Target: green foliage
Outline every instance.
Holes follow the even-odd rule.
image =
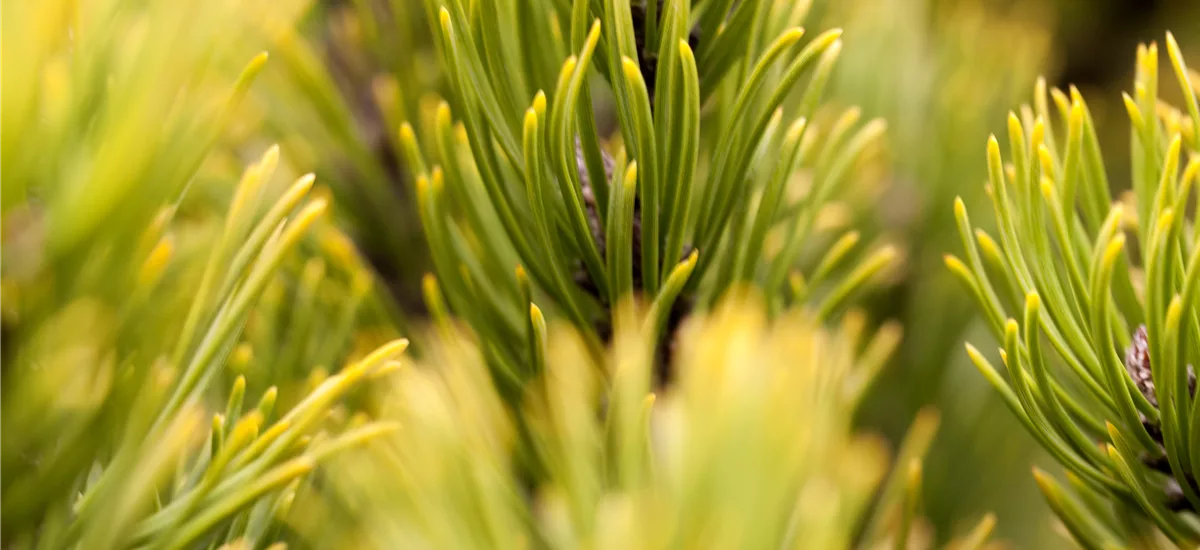
[[[312,193],[314,177],[306,174],[284,189],[272,184],[280,153],[272,146],[237,179],[212,152],[237,114],[238,104],[267,59],[224,47],[218,36],[255,27],[259,13],[232,2],[131,2],[97,0],[85,2],[4,3],[3,236],[3,403],[0,407],[0,510],[5,548],[198,547],[233,540],[260,546],[280,535],[280,521],[309,473],[331,454],[386,432],[388,426],[348,420],[339,402],[402,351],[407,342],[399,339],[358,360],[351,334],[382,319],[363,303],[373,301],[371,276],[343,235],[320,221],[329,201]],[[312,382],[295,364],[311,358],[347,367],[334,376]],[[269,286],[274,296],[294,298],[288,316],[274,314],[257,303]],[[337,320],[318,338],[314,317]],[[252,59],[240,73],[232,58]]]
[[[452,96],[436,110],[431,142],[422,150],[412,127],[403,126],[399,137],[417,185],[423,227],[430,244],[438,284],[428,283],[432,311],[461,315],[479,333],[487,361],[512,390],[533,374],[527,340],[531,299],[548,305],[579,328],[593,355],[599,355],[615,302],[633,292],[644,296],[664,332],[676,312],[709,307],[731,287],[749,284],[764,289],[772,312],[794,303],[809,303],[824,319],[838,313],[849,297],[885,267],[896,253],[884,246],[854,267],[858,236],[847,232],[823,254],[811,255],[823,208],[841,192],[857,161],[885,130],[881,120],[859,125],[857,112],[847,111],[825,130],[812,120],[842,46],[837,29],[812,37],[794,25],[804,18],[805,6],[758,1],[740,3],[730,11],[730,2],[664,2],[662,6],[608,2],[430,2],[426,2]],[[606,141],[598,131],[598,109],[611,105],[619,122],[619,135]],[[796,269],[806,261],[810,267],[808,280]],[[512,35],[494,32],[498,28],[521,29]],[[802,94],[793,90],[806,77]]]
[[[839,31],[805,32],[811,3],[764,0],[388,0],[243,2],[235,0],[16,0],[2,4],[0,160],[6,180],[0,192],[0,545],[5,548],[556,547],[930,547],[956,530],[925,521],[927,455],[941,419],[918,398],[894,423],[915,419],[890,461],[882,443],[852,427],[864,396],[900,344],[899,327],[847,307],[904,252],[915,257],[906,293],[939,310],[937,323],[908,322],[927,337],[912,348],[937,349],[969,325],[923,268],[942,237],[937,215],[895,224],[881,169],[883,116],[905,127],[889,162],[934,201],[973,167],[958,151],[1012,91],[989,80],[1000,65],[1016,87],[1041,51],[1040,36],[953,11],[953,23],[898,22],[881,9],[846,40],[867,45],[852,56]],[[994,141],[988,154],[1000,238],[976,230],[957,207],[968,262],[949,260],[1004,345],[1008,382],[972,347],[970,355],[1026,427],[1068,468],[1065,484],[1036,471],[1037,483],[1076,540],[1087,547],[1197,542],[1197,406],[1192,391],[1200,329],[1194,305],[1200,259],[1188,200],[1200,170],[1196,85],[1170,35],[1167,48],[1183,93],[1182,110],[1158,102],[1156,49],[1142,49],[1129,109],[1134,125],[1133,193],[1113,204],[1091,115],[1078,93],[1045,89],[1012,122],[1013,163],[1005,167]],[[431,313],[424,346],[407,360],[403,310],[419,288]],[[918,351],[905,361],[930,366],[896,373],[932,395],[944,359]],[[994,528],[990,514],[949,546],[981,548]],[[434,272],[417,284],[424,265],[423,236]]]
[[[792,310],[770,322],[761,301],[741,298],[724,300],[708,315],[694,316],[682,327],[677,383],[656,394],[651,390],[653,331],[627,308],[620,309],[612,347],[597,364],[580,334],[567,324],[555,324],[536,345],[547,366],[529,388],[523,409],[508,415],[478,348],[458,331],[444,330],[421,362],[391,375],[383,417],[404,427],[362,451],[337,458],[327,497],[298,512],[303,529],[321,547],[390,548],[400,546],[471,548],[550,547],[658,548],[668,546],[738,548],[904,547],[915,515],[921,459],[937,420],[928,416],[917,425],[898,458],[906,466],[891,475],[877,504],[871,498],[886,473],[886,454],[879,440],[852,433],[852,413],[899,340],[895,325],[870,335],[861,316],[847,315],[839,328],[826,331],[812,315]],[[507,475],[520,462],[533,462],[545,472],[544,482],[532,485]],[[977,548],[983,543],[992,521],[986,519],[955,548]],[[522,431],[534,440],[534,456],[521,456],[517,442]]]
[[[1200,504],[1194,474],[1200,452],[1194,433],[1198,423],[1192,366],[1200,363],[1200,325],[1197,321],[1196,288],[1200,280],[1199,226],[1189,219],[1189,200],[1200,166],[1197,137],[1200,119],[1197,97],[1200,80],[1186,68],[1175,38],[1167,33],[1167,53],[1184,103],[1181,111],[1158,100],[1158,50],[1155,44],[1139,47],[1133,95],[1123,97],[1131,122],[1132,192],[1114,203],[1091,114],[1078,91],[1049,90],[1040,82],[1032,105],[1009,117],[1010,164],[1003,163],[997,139],[988,141],[989,191],[999,224],[999,240],[972,226],[961,200],[955,207],[967,262],[947,255],[947,264],[977,301],[999,341],[1007,382],[978,349],[968,346],[968,354],[1028,430],[1069,471],[1070,492],[1046,474],[1035,472],[1043,492],[1078,544],[1091,548],[1146,544],[1159,535],[1182,545],[1194,545],[1200,538],[1195,512]],[[1126,252],[1126,240],[1133,238],[1139,246]]]

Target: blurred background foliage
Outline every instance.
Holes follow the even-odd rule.
[[[253,38],[286,13],[231,1],[131,2],[100,0],[85,2],[3,3],[2,198],[0,289],[2,296],[3,358],[0,391],[0,507],[4,548],[108,548],[150,544],[179,548],[241,540],[263,548],[284,534],[283,519],[303,479],[329,456],[381,433],[380,427],[354,418],[357,388],[406,345],[395,337],[399,322],[353,242],[329,220],[330,190],[289,167],[242,109],[247,92],[268,61],[267,44]]]
[[[12,2],[3,7],[3,224],[4,432],[10,433],[13,342],[34,341],[43,326],[64,326],[93,338],[75,351],[96,356],[157,341],[165,354],[184,323],[193,297],[171,292],[137,295],[142,274],[127,271],[167,241],[172,258],[153,288],[192,288],[198,284],[244,168],[278,142],[278,173],[263,196],[277,197],[298,176],[312,171],[337,225],[319,220],[294,253],[287,255],[245,320],[244,332],[227,350],[230,368],[214,375],[208,400],[223,404],[239,373],[245,375],[248,397],[277,384],[283,411],[342,365],[426,320],[420,280],[432,268],[417,214],[416,191],[400,151],[399,128],[408,121],[421,143],[432,143],[438,97],[447,95],[424,5],[416,0],[283,0],[267,4],[223,2],[146,3],[173,7],[160,26],[130,20],[101,32],[65,34],[73,17],[102,28],[95,18],[118,2]],[[925,515],[938,540],[946,541],[986,510],[997,513],[999,538],[1020,549],[1063,545],[1029,473],[1030,462],[1052,468],[960,352],[963,340],[988,338],[967,297],[944,270],[941,256],[958,245],[951,203],[960,194],[972,212],[986,213],[986,134],[1003,129],[1005,113],[1023,101],[1040,74],[1052,85],[1076,84],[1088,98],[1105,152],[1127,151],[1127,125],[1119,96],[1132,80],[1134,46],[1173,30],[1189,60],[1200,56],[1200,3],[1185,0],[810,0],[809,29],[844,28],[844,49],[825,98],[836,107],[860,106],[864,121],[878,116],[889,122],[885,151],[866,157],[859,171],[883,190],[846,203],[845,215],[865,236],[900,245],[905,261],[888,282],[867,296],[871,322],[901,321],[906,336],[858,415],[860,423],[882,432],[895,447],[924,406],[939,408],[943,421],[924,468]],[[246,64],[264,49],[271,55],[232,113],[220,111]],[[135,328],[118,322],[128,294],[152,304]],[[1128,158],[1106,155],[1115,188],[1127,189]],[[80,404],[117,406],[116,397],[97,396],[74,387],[71,415]],[[121,406],[93,417],[109,428],[127,411]],[[597,111],[602,132],[615,127],[615,112]],[[112,252],[119,241],[143,243],[125,256]],[[137,48],[148,43],[173,45],[150,55]],[[85,181],[103,187],[103,198],[83,192]],[[74,308],[80,296],[103,307]],[[5,500],[12,471],[5,453]],[[46,226],[46,214],[72,223]],[[82,70],[67,61],[88,54]],[[102,6],[91,12],[72,11],[75,5]],[[976,215],[977,225],[990,227],[985,215]],[[171,231],[154,225],[165,215]]]
[[[1018,547],[1043,544],[1049,523],[1033,484],[1024,480],[1036,451],[1031,443],[962,356],[961,339],[976,329],[975,314],[943,266],[942,255],[956,244],[956,235],[944,229],[954,221],[948,206],[958,194],[971,203],[986,200],[980,178],[986,167],[980,144],[1041,74],[1054,75],[1051,21],[1045,3],[925,2],[869,0],[860,2],[829,2],[824,13],[847,28],[846,63],[833,92],[862,105],[865,112],[893,122],[889,134],[891,191],[863,215],[877,231],[891,233],[908,248],[906,270],[889,292],[875,298],[873,311],[881,318],[897,318],[909,328],[893,368],[888,370],[862,418],[895,438],[920,407],[932,404],[944,413],[942,427],[930,455],[927,480],[929,516],[941,533],[951,528],[962,510],[994,510],[999,516],[998,534]]]

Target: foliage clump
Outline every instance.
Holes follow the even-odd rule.
[[[390,548],[401,545],[466,548],[549,547],[659,548],[663,546],[761,548],[838,548],[887,544],[902,547],[912,535],[920,481],[920,460],[937,420],[927,415],[918,423],[898,458],[905,464],[886,478],[887,453],[878,439],[857,434],[850,424],[855,409],[898,341],[897,327],[889,325],[873,335],[859,315],[850,315],[836,328],[826,329],[810,314],[795,309],[770,320],[761,300],[742,295],[719,302],[710,313],[691,317],[682,325],[674,385],[650,393],[654,361],[649,351],[653,332],[627,308],[620,309],[612,346],[600,362],[594,361],[578,329],[557,322],[540,336],[536,353],[546,363],[530,387],[521,410],[508,414],[477,345],[459,331],[444,330],[425,358],[389,376],[384,418],[404,427],[360,452],[337,458],[328,498],[302,517],[333,517],[337,520],[304,522],[313,539],[328,547]],[[986,540],[993,520],[987,518],[954,545],[976,549]],[[507,474],[521,465],[543,472],[528,482]],[[519,440],[523,432],[533,441],[531,454],[523,455]],[[882,498],[873,503],[877,488],[887,478]],[[358,529],[336,528],[343,520]]]
[[[1196,295],[1200,279],[1200,226],[1194,222],[1190,200],[1200,169],[1200,109],[1197,98],[1200,78],[1187,68],[1173,35],[1166,34],[1167,55],[1184,104],[1177,109],[1159,99],[1158,45],[1139,46],[1133,93],[1123,95],[1131,126],[1131,190],[1114,200],[1092,116],[1079,91],[1050,89],[1040,82],[1031,105],[1009,116],[1010,163],[1004,163],[995,137],[988,142],[989,192],[997,219],[999,240],[972,225],[961,201],[954,205],[967,262],[948,255],[947,264],[978,302],[998,340],[1007,382],[978,349],[968,346],[968,354],[1028,430],[1067,469],[1070,492],[1046,473],[1034,470],[1039,486],[1076,541],[1087,547],[1118,547],[1162,536],[1180,545],[1194,545],[1200,538],[1195,514],[1200,507],[1195,475],[1200,465],[1200,428],[1193,369],[1200,361]]]
[[[813,122],[825,87],[841,50],[840,30],[812,36],[799,27],[807,8],[771,2],[711,2],[695,8],[683,0],[632,6],[627,1],[579,2],[425,2],[452,95],[438,106],[428,146],[422,150],[411,125],[401,127],[400,139],[417,187],[423,226],[431,247],[437,280],[427,281],[427,295],[434,315],[453,314],[466,319],[484,340],[483,353],[501,381],[512,390],[536,373],[528,371],[531,302],[579,327],[594,356],[600,353],[612,326],[614,305],[633,292],[643,295],[666,342],[680,319],[695,308],[706,309],[733,286],[750,285],[764,289],[772,312],[796,303],[811,303],[822,319],[840,312],[850,295],[884,269],[896,254],[884,246],[851,270],[860,237],[850,230],[811,259],[821,216],[863,155],[885,130],[881,120],[860,124],[857,110],[844,110],[826,129]],[[598,99],[609,98],[619,124],[618,133],[608,140],[598,130]],[[513,36],[496,32],[497,23],[521,30]],[[809,262],[807,279],[798,267]]]
[[[271,147],[237,176],[214,151],[268,55],[244,56],[219,46],[218,35],[253,27],[253,13],[228,2],[128,2],[98,0],[87,2],[4,3],[3,234],[3,375],[0,426],[0,510],[5,548],[199,547],[232,541],[262,547],[283,536],[283,520],[304,481],[327,456],[386,432],[390,427],[351,416],[341,402],[403,350],[407,342],[397,339],[366,355],[351,339],[361,327],[381,322],[362,305],[374,302],[372,276],[340,231],[321,220],[330,203],[308,173],[281,187],[272,180],[280,164],[279,148]],[[315,329],[325,332],[318,342],[298,341]],[[313,376],[317,368],[339,370],[330,377]],[[277,306],[285,297],[293,301],[285,316]]]

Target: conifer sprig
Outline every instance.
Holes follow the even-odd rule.
[[[1075,539],[1088,548],[1123,546],[1145,537],[1148,524],[1179,545],[1200,542],[1195,513],[1200,509],[1195,474],[1200,454],[1193,365],[1199,364],[1196,288],[1200,281],[1200,248],[1189,201],[1200,170],[1198,90],[1200,83],[1186,66],[1173,35],[1166,34],[1167,57],[1184,103],[1178,109],[1159,100],[1158,45],[1139,46],[1133,92],[1123,98],[1131,122],[1132,190],[1114,200],[1090,110],[1076,88],[1064,93],[1039,81],[1032,104],[1009,116],[1010,162],[1004,163],[996,137],[988,142],[989,191],[998,224],[998,238],[973,226],[961,201],[954,206],[967,260],[947,255],[946,263],[977,301],[998,341],[1007,381],[980,350],[968,345],[968,354],[1030,432],[1069,471],[1070,492],[1045,473],[1035,472],[1040,487]]]
[[[419,144],[413,126],[401,126],[400,143],[417,185],[423,225],[431,245],[438,293],[450,312],[467,320],[491,345],[483,351],[503,379],[522,380],[531,376],[525,339],[531,298],[581,328],[590,350],[599,355],[612,323],[612,304],[635,292],[653,304],[666,333],[693,307],[707,308],[732,287],[748,285],[765,288],[772,311],[805,301],[826,316],[840,312],[849,296],[869,282],[896,254],[886,246],[852,269],[844,267],[858,240],[843,241],[814,274],[826,286],[806,285],[797,268],[810,250],[818,216],[885,128],[881,120],[860,124],[851,110],[827,131],[812,121],[842,46],[838,29],[813,35],[796,26],[806,10],[763,1],[698,4],[679,0],[659,2],[486,3],[429,1],[426,5],[452,94],[437,110],[431,143]],[[599,132],[598,98],[610,96],[620,131],[609,140]],[[522,31],[510,36],[492,29],[509,23]]]

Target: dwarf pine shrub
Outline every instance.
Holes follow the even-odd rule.
[[[0,225],[0,470],[0,546],[7,548],[556,547],[926,547],[934,544],[921,519],[924,457],[939,423],[935,411],[922,412],[893,456],[852,423],[865,394],[900,343],[900,326],[870,319],[849,305],[897,259],[896,249],[849,226],[880,189],[858,172],[881,149],[885,123],[823,98],[842,52],[841,31],[805,32],[809,3],[759,0],[458,0],[252,3],[229,0],[17,0],[3,3]],[[967,255],[946,261],[975,297],[1003,348],[1007,382],[974,347],[969,355],[1026,427],[1068,470],[1066,484],[1035,474],[1051,505],[1082,547],[1136,546],[1161,537],[1186,546],[1199,540],[1195,387],[1197,239],[1188,199],[1200,171],[1196,83],[1169,34],[1167,50],[1183,94],[1183,110],[1158,101],[1156,47],[1140,49],[1135,90],[1125,99],[1133,125],[1133,193],[1113,201],[1090,112],[1078,93],[1038,88],[1034,103],[1010,119],[1012,164],[989,143],[990,193],[1000,225],[998,240],[972,226],[961,203],[955,210]],[[403,274],[410,235],[387,232],[403,214],[406,184],[434,266],[422,287],[431,322],[415,332],[428,345],[409,358],[394,306],[377,290]],[[988,514],[949,546],[983,548],[995,522]]]
[[[1182,109],[1159,100],[1159,50],[1155,44],[1139,46],[1133,92],[1122,99],[1131,122],[1131,189],[1114,200],[1091,112],[1078,90],[1049,89],[1040,81],[1032,102],[1009,116],[1010,162],[1004,163],[996,137],[988,142],[989,192],[998,224],[996,237],[973,226],[961,201],[954,206],[967,261],[948,255],[947,264],[976,299],[1001,347],[1000,354],[1007,381],[978,349],[969,345],[967,353],[1029,431],[1067,470],[1067,487],[1039,469],[1034,474],[1047,499],[1077,543],[1088,548],[1140,547],[1162,537],[1187,548],[1200,541],[1196,472],[1200,465],[1200,431],[1193,366],[1199,363],[1196,287],[1200,280],[1200,234],[1188,201],[1200,170],[1198,75],[1187,68],[1175,38],[1168,33],[1165,42],[1174,82],[1182,96]]]

